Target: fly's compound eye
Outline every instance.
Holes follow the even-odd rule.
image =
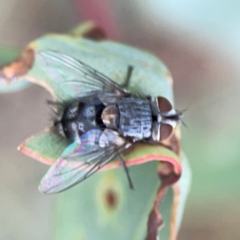
[[[158,107],[161,113],[166,112],[168,112],[172,110],[172,106],[171,104],[166,98],[162,97],[158,97],[157,99],[158,103]]]
[[[169,118],[164,115],[168,115],[172,110],[172,106],[171,104],[166,98],[162,97],[152,98],[152,104],[154,107],[156,113],[157,111],[157,121],[153,123],[152,133],[152,137],[153,141],[155,141],[159,142],[164,140],[170,137],[173,131],[173,126],[171,120],[167,119]]]
[[[171,125],[165,124],[160,124],[160,141],[162,141],[168,138],[172,135],[173,131],[173,127]]]
[[[173,129],[173,127],[171,125],[162,123],[154,122],[153,124],[152,133],[152,137],[153,141],[158,142],[162,141],[168,138],[172,135]]]

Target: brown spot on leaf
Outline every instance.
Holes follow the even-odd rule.
[[[111,210],[116,209],[118,202],[118,198],[117,194],[114,190],[110,189],[108,189],[105,194],[105,201],[104,201],[106,205],[107,208]]]
[[[4,80],[9,83],[17,78],[17,77],[25,75],[31,68],[34,62],[34,50],[29,48],[22,52],[22,53],[18,59],[17,59],[13,62],[7,65],[3,66],[0,72],[1,76]]]

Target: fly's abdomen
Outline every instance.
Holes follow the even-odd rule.
[[[145,139],[151,137],[152,127],[152,112],[149,100],[148,99],[144,99],[138,98],[131,97],[127,98],[123,98],[118,102],[119,116],[119,129],[121,134],[125,137],[129,137],[133,138],[134,141]]]
[[[98,128],[102,128],[103,122],[102,124],[101,115],[102,110],[105,106],[99,102],[95,103],[96,102],[92,102],[88,103],[89,102],[74,101],[73,103],[68,105],[65,109],[61,120],[61,125],[64,132],[64,134],[68,140],[72,142],[76,140],[78,140],[79,136],[89,131],[90,130]]]
[[[83,103],[80,102],[79,105],[78,113],[76,119],[77,128],[80,134],[81,136],[81,134],[86,132],[97,127],[96,118],[96,110],[94,105],[91,105]]]

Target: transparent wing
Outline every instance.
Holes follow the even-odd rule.
[[[68,147],[54,165],[52,165],[46,174],[41,181],[39,187],[39,191],[45,193],[57,193],[65,190],[77,184],[90,176],[112,160],[117,155],[121,153],[125,146],[118,148],[116,146],[112,146],[104,148],[101,148],[98,143],[102,131],[97,129],[93,129],[86,133],[81,136],[81,145],[75,142]]]
[[[71,89],[76,96],[81,97],[87,96],[93,92],[104,93],[108,99],[122,96],[128,94],[129,92],[103,74],[102,74],[88,65],[65,54],[57,52],[51,51],[44,51],[40,52],[37,52],[35,57],[46,69],[51,78],[61,84],[67,85],[68,88]]]

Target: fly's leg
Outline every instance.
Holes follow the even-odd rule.
[[[133,183],[130,176],[128,169],[124,161],[120,155],[118,155],[118,159],[124,169],[126,173],[129,184],[130,189],[134,190],[132,189],[134,189]]]
[[[130,177],[128,169],[124,161],[120,155],[120,151],[121,152],[125,149],[131,146],[131,144],[127,142],[126,141],[126,140],[119,135],[119,133],[113,130],[106,128],[101,135],[99,141],[99,146],[103,148],[111,146],[114,146],[118,149],[117,154],[118,159],[124,169],[126,173],[129,184],[130,189],[134,189],[132,181]]]
[[[128,68],[126,77],[124,83],[121,85],[122,87],[127,89],[129,85],[130,80],[133,70],[133,66],[129,65]]]

